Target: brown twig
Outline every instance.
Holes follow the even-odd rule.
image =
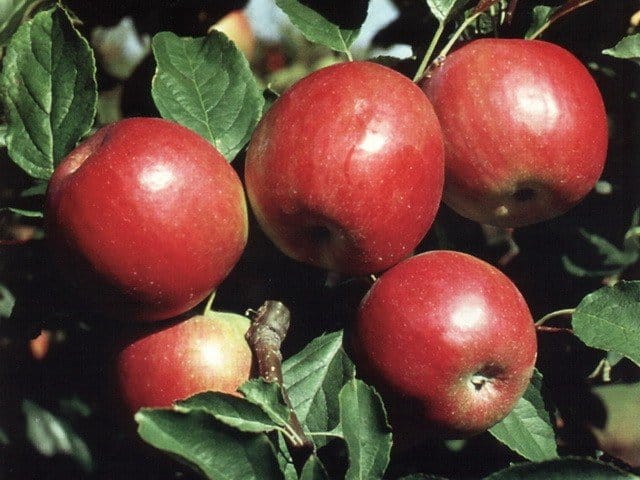
[[[281,346],[286,336],[290,323],[290,310],[280,301],[267,300],[256,310],[246,311],[252,320],[252,324],[246,334],[246,338],[257,360],[259,375],[266,381],[280,384],[283,399],[289,408],[289,425],[297,437],[295,441],[286,436],[286,440],[296,468],[300,472],[308,457],[314,450],[313,442],[307,437],[301,424],[292,406],[283,383]]]

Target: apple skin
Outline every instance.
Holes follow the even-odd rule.
[[[559,216],[580,201],[593,187],[602,173],[607,153],[608,136],[606,112],[598,87],[585,67],[569,52],[554,44],[537,40],[507,39],[480,39],[468,43],[449,55],[440,66],[434,68],[422,85],[440,120],[445,142],[445,181],[444,202],[461,215],[481,223],[505,227],[519,227]]]
[[[252,28],[248,18],[243,10],[234,10],[226,15],[210,27],[209,31],[216,30],[223,33],[236,44],[237,48],[243,53],[250,63],[255,55],[256,45],[256,39]]]
[[[168,407],[177,401],[205,391],[217,391],[237,395],[237,388],[251,378],[253,366],[252,352],[244,336],[250,325],[249,319],[240,315],[221,312],[213,312],[208,316],[199,315],[180,321],[164,325],[126,342],[115,357],[115,370],[119,400],[131,414],[144,407],[157,408]]]
[[[390,412],[391,423],[400,436],[422,434],[428,437],[465,438],[483,432],[506,416],[513,408],[528,386],[537,356],[537,342],[534,324],[526,302],[514,284],[501,272],[484,261],[463,253],[448,251],[433,251],[414,256],[400,263],[380,276],[362,300],[355,323],[349,335],[353,358],[359,373],[379,390]]]
[[[94,305],[107,315],[142,321],[166,319],[184,313],[206,298],[228,274],[239,258],[246,244],[248,232],[247,209],[242,184],[235,171],[215,148],[194,132],[167,120],[152,118],[130,118],[104,127],[70,153],[55,170],[48,186],[45,215],[47,232],[60,264]]]
[[[408,256],[429,230],[440,203],[444,176],[442,138],[438,121],[429,102],[418,87],[405,77],[389,68],[369,62],[347,62],[333,65],[314,72],[294,85],[275,102],[254,131],[246,156],[245,182],[250,203],[262,228],[280,250],[290,257],[328,270],[350,274],[365,274],[382,271]]]

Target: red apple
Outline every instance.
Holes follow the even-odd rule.
[[[210,27],[209,31],[216,30],[223,33],[236,44],[237,48],[244,54],[248,61],[252,61],[256,48],[256,39],[250,23],[244,11],[240,10],[234,10],[226,15]]]
[[[390,410],[391,423],[400,431],[411,430],[413,434],[423,431],[426,435],[459,438],[471,436],[483,432],[502,419],[511,411],[529,384],[537,354],[536,334],[532,317],[523,297],[511,281],[496,268],[481,260],[466,254],[450,251],[433,251],[409,258],[386,272],[378,279],[363,299],[350,337],[354,360],[360,374],[378,388]]]
[[[118,352],[115,362],[119,397],[132,414],[142,407],[168,407],[174,402],[204,391],[218,391],[237,395],[236,389],[250,378],[252,369],[252,352],[244,337],[250,323],[249,319],[237,314],[214,312],[207,316],[199,315],[155,330],[129,342]]]
[[[585,67],[569,52],[558,46],[544,41],[515,39],[480,39],[471,42],[449,55],[439,67],[435,67],[422,86],[433,105],[442,125],[445,144],[445,203],[463,216],[479,222],[505,227],[516,227],[534,223],[560,215],[577,203],[591,190],[601,175],[606,157],[608,138],[606,113],[601,95],[596,84]]]
[[[170,121],[152,118],[132,118],[104,127],[70,153],[56,169],[50,181],[46,199],[46,216],[47,230],[62,265],[104,313],[137,320],[159,320],[181,314],[198,304],[225,278],[237,261],[246,244],[248,231],[246,203],[241,182],[236,173],[215,148],[195,133]]]
[[[366,274],[386,269],[409,255],[430,228],[440,202],[443,179],[443,146],[439,124],[430,104],[417,86],[404,76],[386,67],[368,62],[349,62],[326,67],[302,79],[281,96],[262,119],[254,133],[246,156],[245,179],[249,199],[258,220],[269,237],[288,256],[329,270],[353,274]]]

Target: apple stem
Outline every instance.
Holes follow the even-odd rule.
[[[422,78],[428,65],[432,55],[439,40],[443,33],[446,24],[444,21],[440,21],[437,29],[431,41],[419,67],[413,79],[414,84],[415,83],[419,82]]]
[[[291,433],[285,436],[297,470],[301,470],[308,457],[315,449],[312,441],[308,439],[300,422],[293,408],[283,383],[281,346],[286,336],[290,323],[290,311],[281,301],[267,300],[256,310],[247,310],[251,317],[252,323],[246,334],[246,338],[257,360],[259,374],[265,381],[279,383],[283,398],[290,412],[288,429]]]
[[[207,302],[203,311],[203,315],[206,316],[210,314],[212,309],[212,305],[214,300],[216,296],[216,290],[214,290],[210,295],[208,298]]]
[[[538,327],[543,325],[549,320],[561,316],[569,315],[573,315],[576,309],[574,308],[567,309],[563,309],[552,312],[544,316],[534,323]]]

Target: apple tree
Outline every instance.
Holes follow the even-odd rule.
[[[6,0],[0,6],[0,478],[277,479],[640,478],[640,173],[638,169],[640,9],[632,0],[357,0],[343,3],[312,0],[152,1]]]

